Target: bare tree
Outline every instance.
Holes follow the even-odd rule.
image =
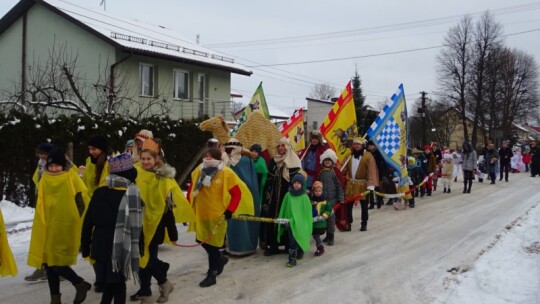
[[[444,46],[441,52],[438,56],[438,76],[441,93],[443,100],[446,104],[455,106],[461,114],[460,118],[463,125],[464,138],[467,142],[470,137],[466,122],[466,112],[469,102],[468,94],[470,83],[470,72],[472,61],[473,26],[471,17],[465,16],[456,26],[451,28],[445,38]]]
[[[501,24],[497,22],[489,12],[485,12],[476,23],[473,35],[472,54],[472,62],[470,74],[472,85],[468,88],[471,96],[470,104],[467,110],[473,115],[472,134],[471,138],[474,146],[477,137],[478,129],[486,126],[486,115],[490,108],[490,104],[485,101],[490,99],[485,97],[488,86],[486,74],[488,69],[488,65],[490,54],[502,45],[502,28]]]
[[[1,93],[5,98],[0,104],[5,107],[15,107],[24,112],[32,112],[36,115],[44,113],[55,114],[67,111],[71,111],[94,117],[104,114],[110,115],[121,114],[139,119],[145,117],[155,115],[166,115],[170,110],[172,105],[164,97],[170,88],[165,85],[161,85],[162,91],[153,97],[145,98],[134,98],[132,92],[136,92],[137,88],[129,88],[129,73],[120,74],[116,70],[111,78],[111,65],[108,58],[98,60],[97,67],[99,76],[94,80],[88,79],[85,72],[80,69],[78,53],[71,50],[66,43],[58,44],[54,40],[44,63],[39,59],[34,59],[27,69],[25,83],[13,81],[13,89]]]
[[[310,90],[309,97],[312,98],[322,100],[330,100],[331,98],[336,96],[336,92],[337,90],[329,84],[325,83],[321,84],[315,84],[311,91]]]

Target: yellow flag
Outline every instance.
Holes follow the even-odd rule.
[[[327,117],[321,126],[320,130],[329,145],[336,153],[340,162],[343,163],[350,154],[353,139],[358,136],[355,108],[352,93],[351,82],[349,82],[332,108]]]
[[[303,110],[304,109],[300,108],[286,121],[279,127],[281,134],[285,137],[289,139],[292,147],[295,152],[298,152],[305,149],[305,138],[304,123]]]

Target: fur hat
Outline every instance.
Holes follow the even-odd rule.
[[[296,182],[300,182],[303,186],[305,182],[305,178],[301,173],[300,175],[299,173],[294,175],[291,181],[291,184],[294,184]]]
[[[331,149],[327,149],[321,154],[320,159],[320,164],[322,165],[325,159],[330,159],[335,164],[337,160],[337,156],[335,152]]]
[[[322,135],[320,131],[316,130],[312,130],[309,135],[309,139],[311,142],[311,139],[316,138],[319,140],[319,143],[322,143]]]
[[[238,147],[243,147],[243,146],[239,140],[235,138],[231,138],[223,145],[226,147],[233,147],[231,148]]]
[[[100,149],[102,152],[107,153],[108,151],[108,144],[107,140],[104,136],[98,135],[94,135],[88,142],[88,146],[91,146]]]
[[[142,146],[142,150],[150,150],[155,152],[158,153],[160,152],[159,144],[154,140],[152,138],[148,138],[150,139],[144,141]]]
[[[135,139],[138,139],[144,142],[144,141],[148,139],[152,139],[153,137],[153,133],[150,131],[145,129],[141,129],[135,136]]]
[[[416,160],[413,156],[409,156],[407,159],[407,163],[409,167],[410,166],[416,165]]]
[[[253,144],[250,148],[250,151],[255,151],[259,154],[263,153],[262,152],[262,148],[261,145],[257,144]]]
[[[321,181],[314,181],[312,185],[312,190],[316,190],[314,189],[319,188],[322,190],[324,189],[323,184]]]
[[[38,153],[47,153],[47,154],[51,152],[55,147],[54,145],[48,142],[44,142],[44,143],[39,144],[37,148]]]
[[[48,155],[46,163],[46,167],[47,167],[52,164],[54,164],[61,165],[65,170],[65,168],[67,164],[65,153],[63,150],[59,149],[53,149]]]
[[[132,168],[133,168],[133,160],[131,154],[127,153],[123,153],[114,157],[110,157],[108,160],[109,170],[110,173],[117,173],[122,171],[126,171]]]
[[[363,145],[366,143],[366,139],[361,137],[355,137],[353,140],[353,144],[355,143],[359,143]]]

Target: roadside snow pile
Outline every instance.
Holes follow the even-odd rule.
[[[0,203],[0,208],[1,208],[5,223],[8,230],[14,226],[20,226],[18,224],[29,223],[31,227],[34,216],[34,209],[29,207],[23,208],[18,206],[14,203],[3,199]],[[27,224],[24,226],[28,226]]]
[[[486,303],[494,304],[503,303],[540,303],[540,252],[540,204],[528,211],[523,221],[515,224],[512,228],[503,233],[501,239],[488,251],[477,260],[470,271],[455,275],[453,279],[457,284],[450,287],[450,292],[440,298],[439,303],[449,304]]]

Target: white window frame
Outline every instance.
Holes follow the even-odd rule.
[[[189,100],[190,96],[190,72],[186,70],[178,69],[173,69],[173,82],[174,86],[173,91],[173,98],[176,100]],[[177,80],[177,73],[181,73],[185,74],[185,97],[180,97],[178,96],[177,83],[176,78]]]
[[[155,87],[155,66],[152,64],[143,63],[139,63],[139,96],[146,97],[154,97]],[[142,80],[143,74],[143,67],[146,67],[151,68],[151,82],[150,91],[151,89],[150,95],[145,94],[143,84],[143,78]]]
[[[203,73],[198,73],[197,76],[197,94],[198,110],[199,118],[203,117],[205,113],[206,103],[207,95],[206,97],[207,81],[208,83],[207,75]],[[204,77],[204,81],[202,83],[202,89],[201,86],[201,77]]]

